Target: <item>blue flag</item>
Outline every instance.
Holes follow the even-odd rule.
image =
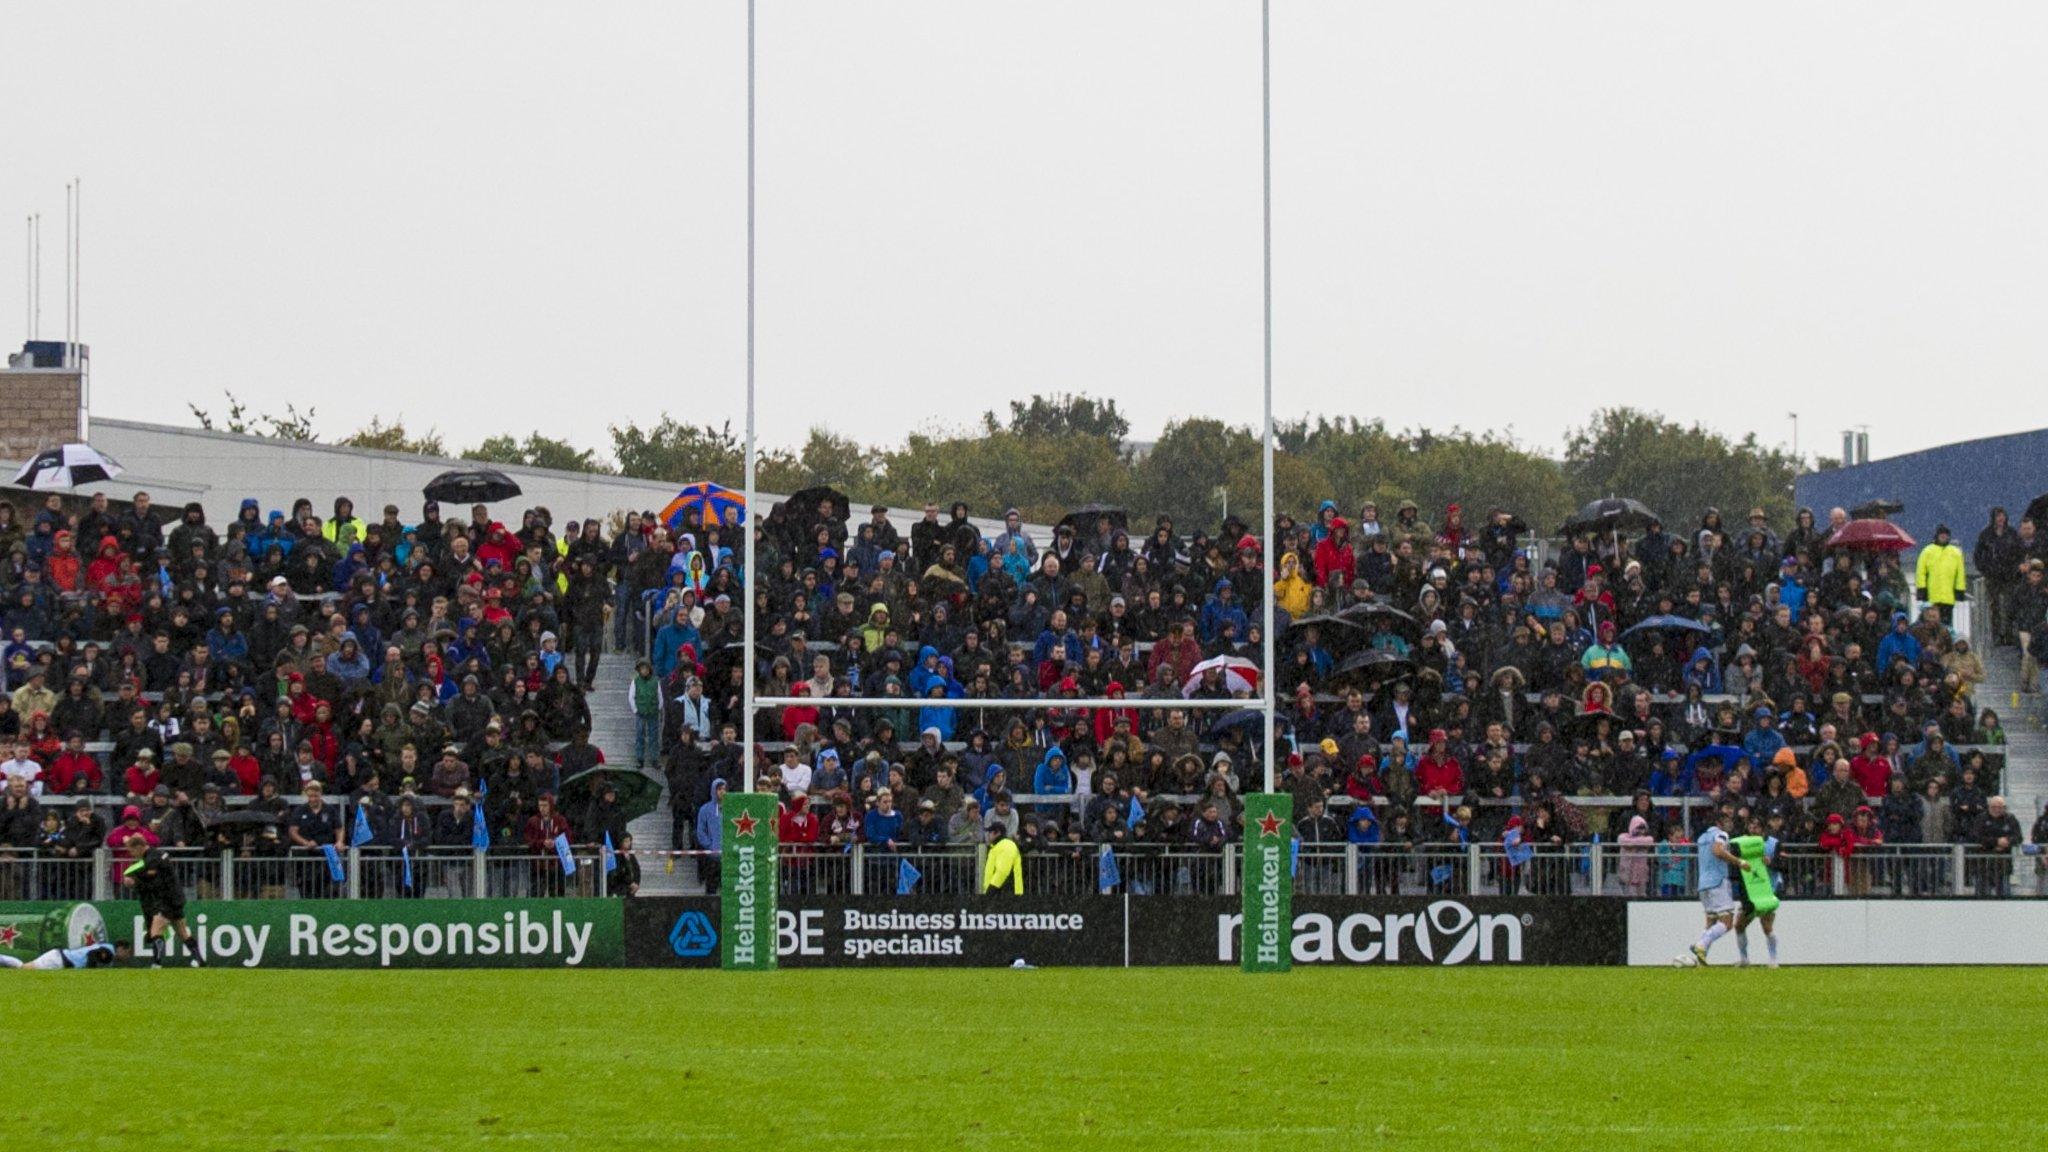
[[[1134,826],[1144,819],[1144,809],[1134,794],[1130,799],[1126,817],[1127,825]]]
[[[565,876],[573,876],[577,869],[575,858],[570,843],[566,834],[558,834],[554,839],[554,846]]]
[[[405,890],[410,891],[413,887],[413,871],[409,851],[409,845],[401,845],[401,854],[403,869],[402,883]]]
[[[906,858],[900,858],[897,885],[897,895],[908,895],[915,891],[916,886],[922,877],[921,872]]]
[[[1503,834],[1503,850],[1508,863],[1515,867],[1520,867],[1526,864],[1533,858],[1535,851],[1534,846],[1525,843],[1521,828],[1509,828]]]
[[[355,819],[350,842],[351,846],[360,848],[374,840],[374,834],[367,816],[367,805],[357,803],[356,808]]]
[[[617,870],[618,864],[614,846],[608,828],[604,834],[601,850],[601,857],[604,871],[608,874]]]
[[[1298,837],[1290,840],[1289,846],[1290,856],[1289,873],[1291,878],[1298,875],[1300,859],[1300,841]]]
[[[1430,871],[1430,878],[1432,883],[1441,884],[1447,882],[1453,874],[1453,867],[1450,863],[1435,865]]]
[[[491,845],[491,838],[482,806],[473,807],[472,834],[472,845],[475,850],[487,850]]]
[[[327,863],[329,873],[332,880],[338,884],[346,881],[346,872],[338,849],[332,843],[322,846],[322,851]]]
[[[1109,844],[1102,844],[1098,858],[1098,886],[1103,894],[1109,894],[1121,883],[1120,868],[1112,848]]]

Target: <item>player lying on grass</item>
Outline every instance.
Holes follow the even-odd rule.
[[[114,944],[103,942],[78,948],[50,949],[27,961],[0,953],[0,969],[51,971],[104,967],[129,958],[132,954],[132,947],[126,943]]]

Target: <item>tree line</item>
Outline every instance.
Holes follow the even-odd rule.
[[[1751,507],[1762,506],[1776,523],[1789,521],[1798,459],[1747,434],[1740,439],[1627,406],[1599,409],[1566,436],[1561,455],[1551,455],[1502,433],[1389,428],[1382,420],[1316,416],[1280,422],[1276,428],[1275,487],[1277,507],[1307,517],[1328,498],[1349,518],[1370,498],[1389,520],[1402,500],[1414,500],[1433,524],[1449,503],[1462,504],[1471,525],[1495,506],[1514,512],[1540,533],[1552,532],[1579,504],[1606,495],[1633,496],[1665,515],[1673,529],[1690,524],[1710,505],[1738,523]],[[1262,472],[1257,429],[1199,416],[1172,421],[1152,443],[1135,443],[1115,400],[1073,395],[1035,395],[955,431],[913,432],[893,446],[866,445],[814,425],[800,445],[763,449],[757,461],[759,488],[777,493],[830,484],[862,504],[918,507],[926,500],[967,502],[979,515],[1017,506],[1029,521],[1050,522],[1088,501],[1123,505],[1138,525],[1165,513],[1183,527],[1218,524],[1227,509],[1249,523],[1258,517]],[[412,433],[402,419],[376,419],[335,442],[341,445],[669,481],[708,480],[735,487],[742,483],[744,445],[730,424],[691,424],[664,413],[655,422],[611,425],[607,454],[539,433],[492,436],[467,449],[451,449],[436,429]],[[253,412],[230,394],[227,431],[317,441],[311,409],[278,417]],[[192,407],[203,427],[215,427],[207,411]]]

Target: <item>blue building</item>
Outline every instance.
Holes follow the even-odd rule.
[[[1904,503],[1905,511],[1888,517],[1922,543],[1931,541],[1936,526],[1947,523],[1964,552],[1969,553],[1993,506],[2004,506],[2016,524],[2033,498],[2048,492],[2048,428],[1951,444],[1849,467],[1800,475],[1795,484],[1796,504],[1812,509],[1823,524],[1831,507],[1851,508],[1879,497]]]

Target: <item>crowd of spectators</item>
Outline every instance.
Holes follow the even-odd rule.
[[[544,812],[562,781],[605,760],[591,741],[587,694],[594,684],[612,592],[610,552],[596,523],[555,528],[545,507],[527,510],[513,530],[480,505],[447,520],[430,500],[409,520],[393,505],[366,521],[343,496],[322,517],[308,499],[267,514],[249,499],[225,528],[210,524],[199,503],[167,514],[139,491],[125,509],[53,495],[27,512],[0,501],[0,658],[7,690],[0,698],[0,769],[8,795],[0,819],[0,849],[78,859],[105,845],[120,863],[148,846],[230,849],[267,856],[360,844],[353,813],[364,810],[375,848],[469,850],[478,837],[470,805],[481,805],[492,845],[527,846],[553,825]],[[623,822],[595,790],[569,827],[579,840],[622,839]],[[229,811],[274,817],[224,821]]]
[[[1263,777],[1258,727],[1187,710],[1071,707],[1062,700],[1251,697],[1219,671],[1191,678],[1195,665],[1221,655],[1259,659],[1264,596],[1282,613],[1276,688],[1284,711],[1279,786],[1294,794],[1304,839],[1499,840],[1511,821],[1553,847],[1604,834],[1666,836],[1683,818],[1657,799],[1687,798],[1806,845],[1865,833],[1894,843],[2020,844],[1997,797],[2005,739],[1999,716],[1975,702],[1986,665],[1952,623],[1970,566],[1945,527],[1906,570],[1895,552],[1829,548],[1844,510],[1773,526],[1760,508],[1731,525],[1709,508],[1692,525],[1573,533],[1541,561],[1518,520],[1499,508],[1471,521],[1454,505],[1433,525],[1408,501],[1387,518],[1369,501],[1352,520],[1327,500],[1311,521],[1278,518],[1276,558],[1238,521],[1185,533],[1164,517],[1133,536],[1119,514],[1088,515],[1034,535],[1012,509],[1001,532],[983,535],[961,507],[928,506],[906,538],[878,506],[860,523],[832,500],[778,509],[759,536],[758,646],[751,659],[722,659],[738,635],[723,543],[652,599],[654,672],[666,682],[668,762],[679,829],[702,825],[713,781],[736,775],[740,683],[751,662],[762,694],[818,698],[764,716],[763,787],[780,791],[797,847],[972,845],[994,818],[1031,848],[1074,842],[1215,846],[1239,836],[1240,795]],[[1997,515],[1977,549],[2002,633],[2038,628],[2048,604],[2041,582],[2048,538]],[[1045,699],[1042,711],[976,708],[989,698]],[[903,701],[890,709],[834,707],[854,696]]]
[[[1895,553],[1829,548],[1842,510],[1774,526],[1758,508],[1732,526],[1713,508],[1679,530],[1583,531],[1540,550],[1506,509],[1469,518],[1454,504],[1432,525],[1414,503],[1278,519],[1274,556],[1241,521],[1186,531],[1163,517],[1131,534],[1121,512],[1100,512],[1034,533],[1011,509],[1000,532],[980,532],[964,507],[928,505],[907,534],[878,506],[857,522],[838,494],[777,506],[758,523],[758,582],[742,580],[739,528],[641,514],[555,526],[546,508],[526,509],[513,529],[481,505],[446,520],[434,503],[364,521],[346,498],[266,513],[249,500],[223,529],[195,503],[168,517],[139,492],[126,509],[52,499],[27,513],[0,503],[0,588],[7,694],[0,694],[0,846],[62,854],[163,844],[279,852],[353,840],[339,796],[366,806],[377,846],[469,849],[478,805],[492,844],[544,853],[558,833],[585,844],[625,838],[616,800],[599,793],[564,811],[561,782],[606,760],[591,738],[590,692],[604,651],[635,656],[633,746],[609,748],[613,761],[666,772],[679,847],[717,845],[716,789],[742,776],[740,690],[751,669],[760,693],[817,700],[761,713],[760,786],[782,794],[784,836],[798,854],[863,843],[894,850],[980,844],[994,822],[1030,850],[1097,842],[1216,848],[1240,835],[1241,796],[1264,778],[1260,725],[1195,709],[1084,707],[1069,701],[1251,698],[1213,658],[1260,659],[1264,598],[1278,611],[1279,787],[1294,794],[1303,840],[1381,842],[1528,836],[1537,844],[1669,833],[1672,798],[1733,807],[1797,843],[2022,843],[1997,793],[2004,735],[1997,713],[1976,704],[1985,660],[1951,624],[1970,564],[1944,528],[1905,570]],[[1998,635],[2021,646],[2048,621],[2048,535],[1996,513],[1974,549]],[[215,821],[228,807],[272,811],[275,823]],[[757,647],[741,646],[743,597],[757,611]],[[977,699],[1043,699],[1031,711],[976,707]],[[835,706],[853,696],[889,700],[886,709]]]

